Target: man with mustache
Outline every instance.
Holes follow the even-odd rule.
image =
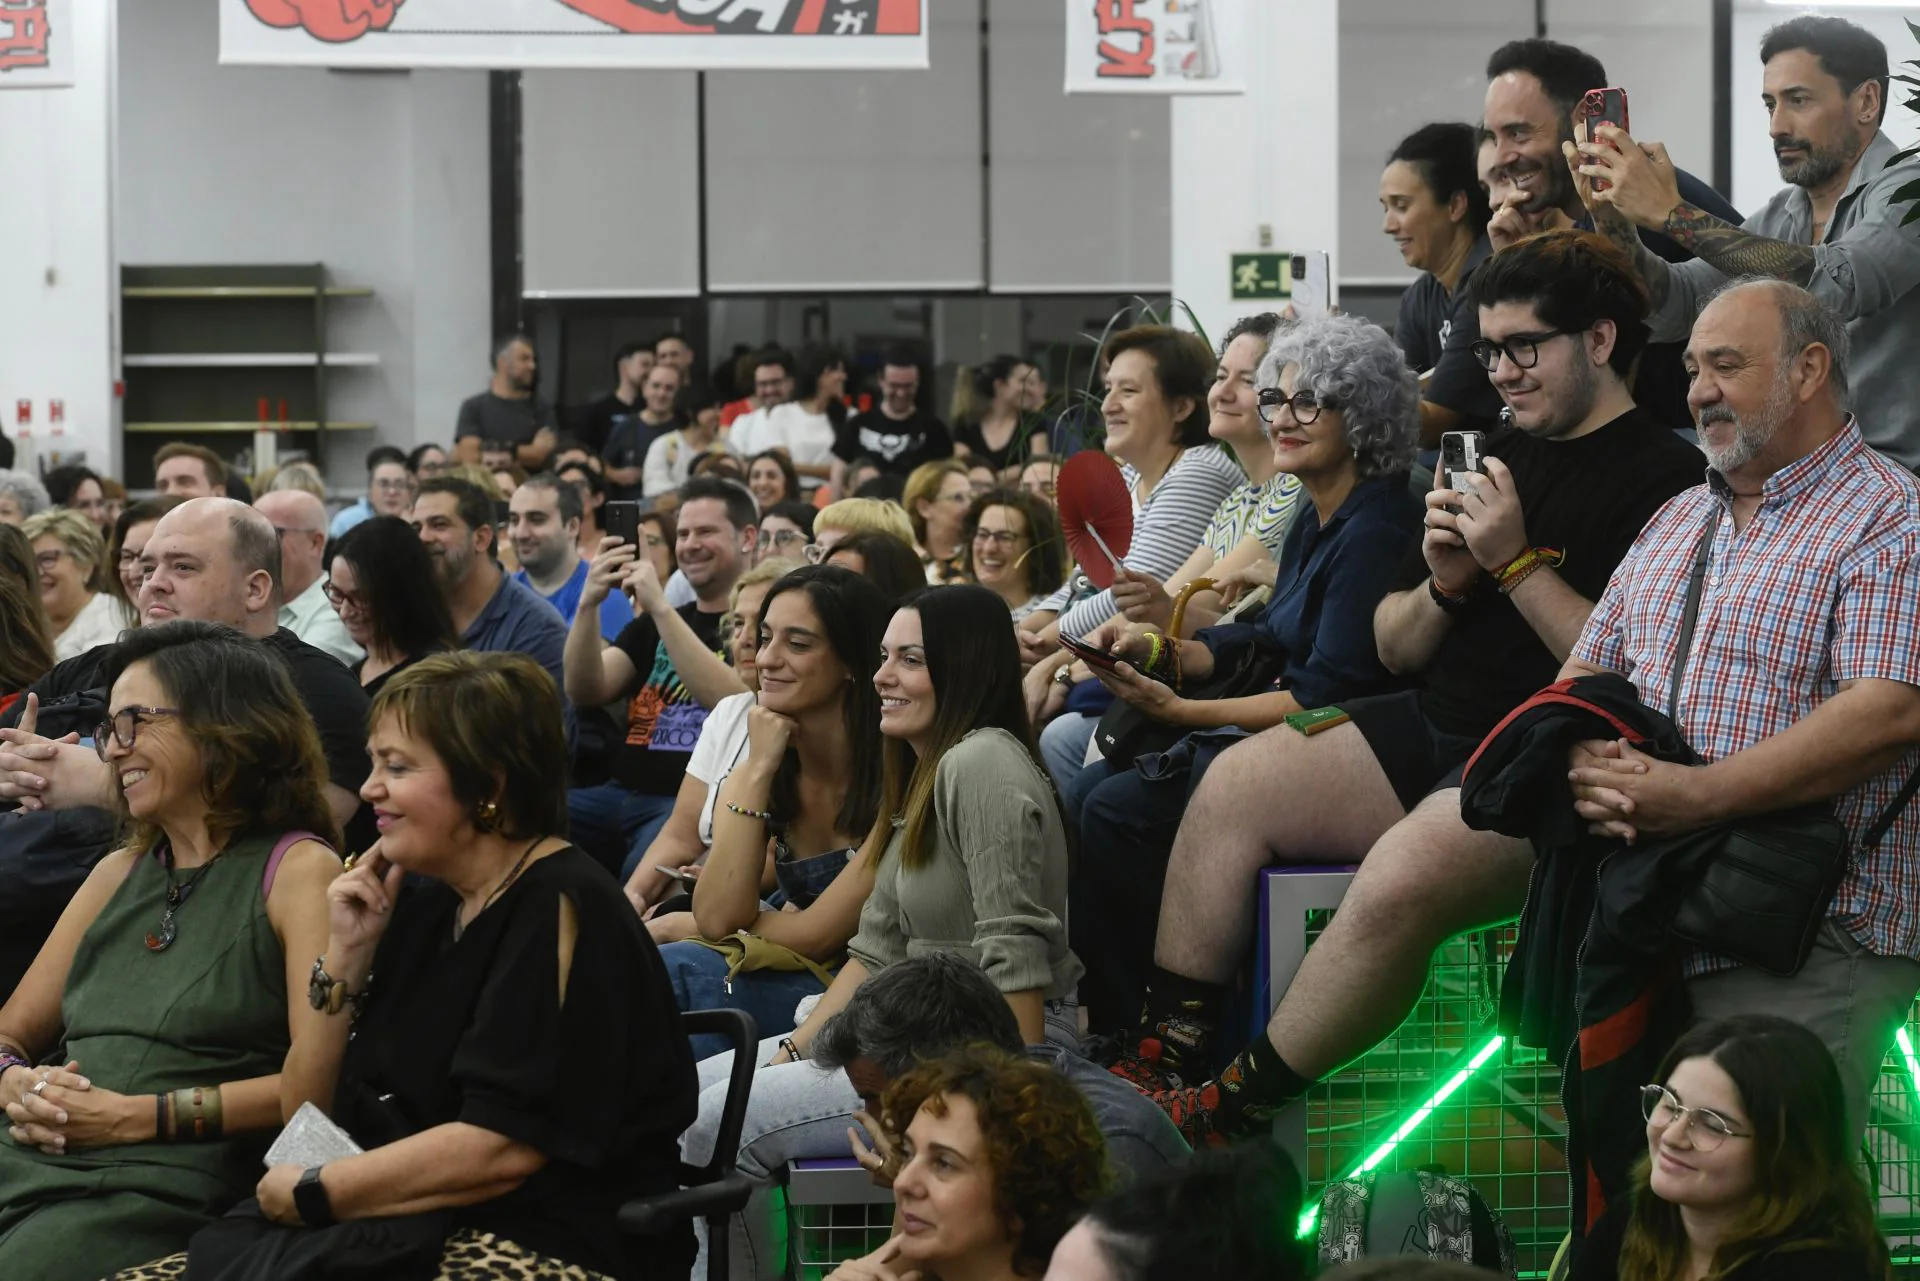
[[[1889,83],[1887,50],[1874,35],[1839,18],[1807,16],[1775,26],[1763,40],[1764,94],[1779,171],[1788,185],[1744,224],[1700,206],[1675,184],[1675,171],[1663,145],[1637,143],[1623,132],[1603,129],[1601,142],[1568,150],[1568,162],[1578,164],[1579,184],[1602,229],[1624,245],[1634,245],[1637,229],[1659,229],[1700,255],[1694,263],[1674,264],[1635,249],[1656,308],[1649,320],[1658,339],[1682,335],[1713,291],[1731,277],[1761,275],[1803,286],[1842,315],[1854,350],[1852,377],[1866,441],[1911,469],[1920,467],[1920,368],[1910,355],[1920,316],[1920,224],[1902,223],[1913,200],[1902,188],[1920,178],[1920,162],[1896,162],[1897,147],[1882,130]],[[1609,182],[1605,191],[1587,189],[1594,177]]]
[[[1853,859],[1806,964],[1791,978],[1773,977],[1694,948],[1684,965],[1688,1002],[1700,1021],[1756,1010],[1785,1015],[1822,1035],[1840,1067],[1856,1144],[1891,1029],[1903,1021],[1920,982],[1920,808],[1905,808],[1876,847],[1863,836],[1915,768],[1920,737],[1920,481],[1864,444],[1867,425],[1849,414],[1849,325],[1813,293],[1782,281],[1746,281],[1725,289],[1703,307],[1686,353],[1701,444],[1710,465],[1706,484],[1677,495],[1650,522],[1596,604],[1560,676],[1624,673],[1649,705],[1666,707],[1695,551],[1712,530],[1697,628],[1679,684],[1676,723],[1704,764],[1686,767],[1651,759],[1621,742],[1587,742],[1572,751],[1575,809],[1597,835],[1629,840],[1664,837],[1808,803],[1830,801],[1851,839]]]
[[[1494,52],[1488,64],[1482,128],[1497,143],[1492,165],[1504,171],[1516,191],[1497,207],[1487,231],[1496,251],[1524,235],[1563,227],[1592,225],[1566,167],[1562,148],[1575,139],[1575,116],[1588,91],[1612,85],[1600,60],[1578,48],[1542,38],[1512,41]],[[1687,428],[1686,382],[1680,365],[1682,331],[1655,335],[1631,381],[1634,398],[1643,409],[1673,428]],[[1705,183],[1677,168],[1671,172],[1683,197],[1694,207],[1737,225],[1741,215]],[[1654,229],[1641,238],[1651,255],[1670,263],[1690,260],[1696,250]],[[1456,324],[1454,337],[1468,345],[1477,337]],[[1434,427],[1423,409],[1423,434]]]

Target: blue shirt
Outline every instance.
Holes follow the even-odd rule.
[[[541,595],[560,615],[563,621],[570,627],[578,610],[589,568],[586,561],[579,559],[573,572],[562,586],[552,594],[540,593],[523,568],[512,575],[513,580]],[[624,592],[610,592],[600,607],[600,629],[604,639],[611,643],[633,618],[631,605]]]
[[[574,713],[564,694],[563,659],[567,627],[553,606],[529,588],[503,573],[497,592],[461,636],[463,648],[479,652],[513,652],[528,655],[549,673],[560,695],[569,743],[573,741],[575,726]]]
[[[1195,636],[1215,657],[1216,669],[1244,660],[1248,649],[1284,655],[1284,667],[1275,687],[1289,690],[1304,709],[1398,689],[1400,681],[1381,664],[1372,621],[1380,601],[1395,587],[1402,564],[1423,535],[1423,506],[1410,492],[1403,472],[1362,480],[1323,526],[1303,493],[1302,508],[1283,545],[1273,599],[1256,621],[1205,628]]]
[[[343,509],[335,515],[330,524],[328,532],[329,539],[337,539],[349,530],[370,518],[374,514],[369,498],[363,497],[353,504]]]

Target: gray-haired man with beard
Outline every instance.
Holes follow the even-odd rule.
[[[1651,759],[1622,742],[1581,743],[1571,755],[1576,811],[1600,835],[1633,840],[1674,835],[1807,803],[1830,802],[1852,839],[1853,860],[1807,963],[1790,978],[1774,977],[1695,948],[1686,960],[1687,995],[1697,1019],[1761,1010],[1796,1019],[1824,1037],[1839,1064],[1856,1142],[1891,1031],[1903,1021],[1920,982],[1920,808],[1907,807],[1876,848],[1862,836],[1915,768],[1920,737],[1920,481],[1864,445],[1862,425],[1848,412],[1848,330],[1834,310],[1797,285],[1749,280],[1717,294],[1695,321],[1686,357],[1709,483],[1680,493],[1653,517],[1597,602],[1561,675],[1623,673],[1649,705],[1666,707],[1694,558],[1710,532],[1697,627],[1685,660],[1675,721],[1705,765],[1684,766]]]
[[[1897,146],[1881,129],[1889,85],[1887,50],[1873,34],[1840,18],[1805,16],[1774,27],[1762,41],[1763,95],[1780,174],[1788,185],[1744,224],[1702,207],[1675,184],[1676,171],[1661,144],[1641,145],[1620,131],[1602,132],[1603,141],[1569,153],[1585,177],[1607,179],[1607,189],[1585,193],[1604,232],[1634,249],[1644,229],[1658,230],[1696,252],[1697,261],[1675,264],[1640,251],[1638,264],[1654,301],[1649,323],[1657,341],[1683,336],[1708,297],[1732,276],[1766,276],[1804,287],[1845,321],[1854,353],[1850,380],[1866,413],[1860,426],[1866,441],[1911,469],[1920,468],[1920,366],[1912,358],[1913,338],[1920,325],[1920,224],[1904,221],[1914,202],[1906,187],[1920,179],[1920,161],[1895,162]]]

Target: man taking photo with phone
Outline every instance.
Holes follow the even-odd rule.
[[[1612,572],[1652,513],[1701,477],[1700,453],[1635,406],[1625,378],[1645,339],[1646,296],[1620,251],[1595,234],[1560,230],[1496,253],[1475,276],[1481,336],[1473,350],[1511,413],[1512,427],[1487,437],[1485,475],[1467,492],[1438,488],[1428,496],[1424,543],[1374,617],[1376,642],[1387,668],[1419,681],[1411,692],[1350,700],[1308,732],[1283,723],[1226,749],[1196,788],[1172,850],[1144,1021],[1132,1052],[1113,1069],[1150,1091],[1192,1142],[1253,1132],[1281,1106],[1394,1030],[1419,998],[1433,949],[1457,933],[1513,917],[1524,899],[1532,850],[1523,842],[1464,826],[1458,784],[1466,758],[1503,715],[1553,679]],[[1293,862],[1359,863],[1354,882],[1261,1035],[1217,1078],[1208,1077],[1232,979],[1250,937],[1253,881],[1265,865]]]
[[[1903,220],[1914,203],[1901,190],[1920,177],[1920,160],[1895,161],[1898,148],[1882,130],[1889,85],[1887,50],[1873,34],[1840,18],[1805,16],[1774,27],[1762,42],[1764,96],[1779,172],[1788,185],[1745,223],[1703,206],[1682,190],[1664,145],[1638,143],[1624,131],[1601,126],[1596,141],[1581,140],[1564,153],[1601,230],[1633,251],[1654,303],[1650,323],[1658,340],[1683,338],[1713,292],[1733,277],[1764,276],[1801,286],[1839,313],[1848,326],[1852,355],[1851,385],[1867,441],[1911,470],[1920,467],[1920,368],[1910,354],[1920,318],[1920,226]],[[1675,264],[1640,248],[1640,231],[1658,231],[1696,252],[1697,260]]]

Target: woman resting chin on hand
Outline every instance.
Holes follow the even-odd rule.
[[[547,673],[521,654],[462,652],[425,658],[393,677],[372,705],[369,750],[375,764],[361,795],[373,806],[383,839],[331,892],[327,950],[316,958],[308,998],[324,1016],[327,1047],[340,1069],[330,1115],[366,1151],[310,1170],[276,1165],[259,1181],[256,1200],[193,1238],[190,1265],[224,1281],[304,1275],[425,1275],[466,1268],[474,1275],[548,1275],[534,1269],[562,1267],[634,1281],[686,1277],[694,1243],[689,1228],[637,1243],[623,1240],[614,1213],[624,1199],[677,1187],[677,1136],[693,1117],[696,1097],[691,1056],[658,955],[620,890],[591,858],[553,834],[565,824],[566,755],[558,693]],[[169,1264],[124,1274],[124,1281],[168,1274]],[[402,893],[403,872],[430,882]]]

